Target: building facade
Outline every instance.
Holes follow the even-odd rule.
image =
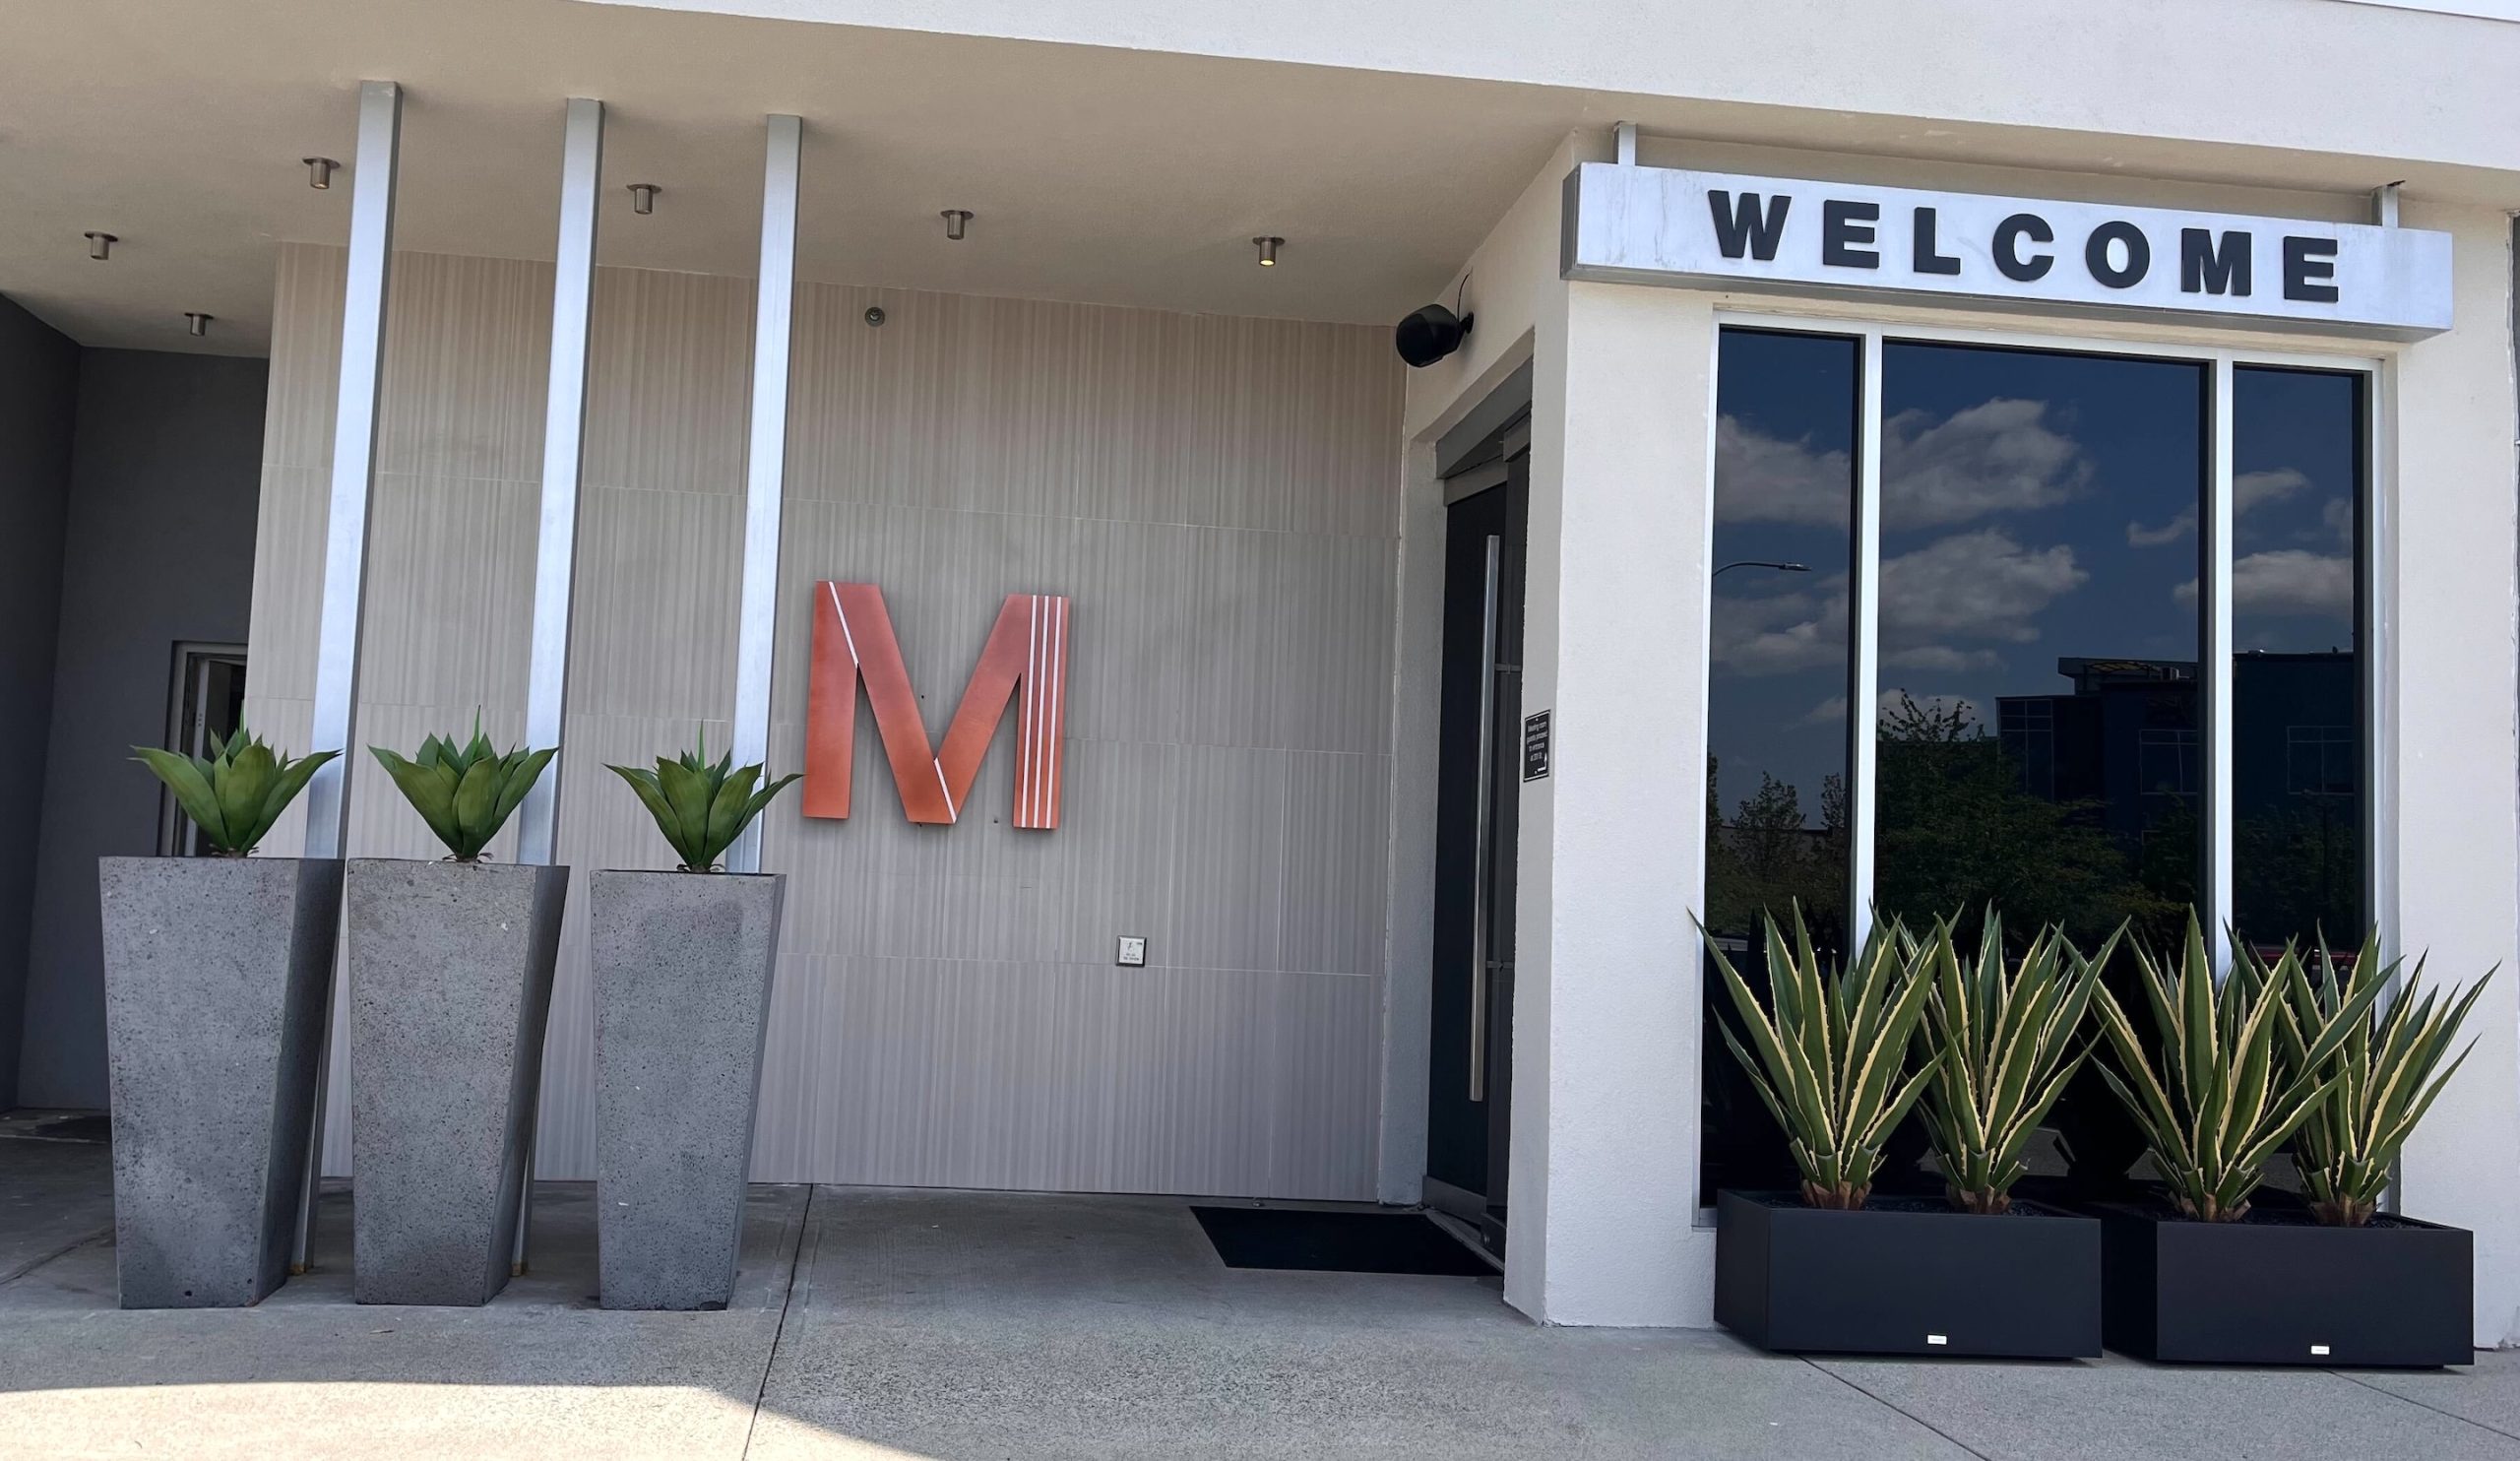
[[[1792,899],[1828,939],[1996,900],[2011,919],[2170,937],[2190,909],[2258,945],[2362,928],[2461,979],[2520,956],[2520,386],[2513,359],[2520,15],[2355,0],[1729,6],[895,4],[885,0],[514,0],[282,7],[301,43],[284,56],[190,10],[146,35],[45,0],[1,67],[0,135],[26,139],[25,206],[0,222],[0,289],[77,347],[267,357],[252,550],[201,543],[251,590],[245,628],[133,622],[95,645],[96,593],[41,614],[54,714],[42,829],[14,897],[31,928],[11,1031],[21,1104],[101,1105],[101,1020],[77,859],[158,847],[159,817],[75,810],[91,732],[60,686],[114,646],[179,669],[116,719],[181,728],[241,643],[243,722],[282,745],[408,746],[441,730],[561,744],[552,797],[493,851],[588,867],[670,864],[610,771],[705,739],[791,771],[847,717],[846,818],[778,803],[748,855],[790,879],[754,1166],[759,1179],[1432,1203],[1480,1228],[1504,1259],[1506,1302],[1551,1324],[1711,1323],[1711,1186],[1744,1134],[1704,1011],[1696,920],[1722,940]],[[2406,1154],[2403,1209],[2476,1231],[2479,1342],[2520,1330],[2520,982],[2504,974],[2477,1007],[2477,1049]],[[538,1171],[584,1177],[595,1156],[585,929],[572,919],[547,1041]],[[940,742],[1011,598],[1062,602],[976,761]],[[357,755],[344,760],[347,854],[429,857],[427,832]],[[153,109],[102,107],[75,77],[170,75],[183,51],[208,79]],[[17,476],[78,517],[89,432]],[[866,604],[880,603],[906,685],[888,718]],[[1392,322],[1434,304],[1432,360],[1397,359]],[[835,694],[809,674],[830,625],[847,638]],[[109,586],[111,532],[65,562]],[[327,1170],[348,1171],[339,1063]],[[86,370],[28,349],[17,381]]]

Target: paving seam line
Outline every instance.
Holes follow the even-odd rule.
[[[1873,1392],[1852,1379],[1806,1357],[1797,1357],[1808,1366],[1870,1399],[1881,1406],[1918,1424],[1979,1461],[1994,1461],[1985,1454],[1968,1445],[1930,1422]]]
[[[771,1345],[765,1359],[743,1443],[739,1456],[748,1456],[770,1380],[784,1338],[785,1327],[797,1296],[799,1274],[804,1275],[810,1292],[810,1260],[805,1250],[807,1239],[812,1238],[818,1257],[819,1236],[813,1227],[812,1214],[816,1185],[808,1182],[803,1207],[798,1220],[796,1241],[789,1251],[790,1268]]]
[[[2492,1433],[2519,1440],[2520,1435],[2466,1416],[2445,1410],[2405,1394],[2373,1384],[2354,1373],[2336,1369],[2330,1369],[2323,1371],[2378,1393]]]
[[[82,1235],[60,1247],[31,1259],[0,1276],[0,1287],[4,1287],[26,1277],[44,1266],[83,1247],[111,1240],[115,1230],[108,1225],[97,1230]]]

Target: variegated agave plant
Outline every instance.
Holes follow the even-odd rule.
[[[2463,989],[2425,989],[2422,958],[2385,1010],[2375,1012],[2364,992],[2397,984],[2401,962],[2381,963],[2374,930],[2338,979],[2338,962],[2322,941],[2311,956],[2316,975],[2289,945],[2271,967],[2243,947],[2236,951],[2258,979],[2287,990],[2294,1017],[2285,1028],[2288,1061],[2300,1069],[2311,1054],[2296,1032],[2340,1025],[2347,1032],[2320,1073],[2330,1079],[2329,1093],[2295,1135],[2294,1160],[2318,1221],[2336,1226],[2362,1226],[2371,1221],[2403,1144],[2473,1048],[2473,1040],[2443,1066],[2459,1029],[2494,971]],[[2346,1012],[2359,1002],[2363,1012],[2349,1018]]]
[[[1787,1135],[1806,1204],[1816,1208],[1860,1209],[1868,1196],[1885,1140],[1923,1091],[1932,1071],[1907,1073],[1907,1053],[1930,990],[1926,984],[1909,978],[1896,923],[1876,928],[1848,971],[1831,970],[1815,953],[1797,904],[1791,944],[1771,913],[1763,914],[1765,959],[1771,993],[1765,1006],[1710,935],[1706,947],[1748,1041],[1726,1023],[1724,1038]]]
[[[2085,957],[2054,927],[2041,930],[2015,964],[2007,964],[2000,919],[1989,909],[1974,955],[1958,950],[1949,920],[1938,920],[1931,936],[1916,945],[1912,976],[1930,989],[1919,1041],[1932,1076],[1921,1106],[1955,1206],[1976,1214],[2007,1212],[2011,1188],[2026,1170],[2025,1147],[2089,1051],[2081,1032],[2100,975],[2124,931],[2112,932],[2096,957]]]
[[[2174,971],[2137,945],[2138,978],[2161,1041],[2158,1070],[2123,1010],[2104,985],[2096,1000],[2104,1033],[2116,1057],[2117,1069],[2102,1066],[2103,1075],[2146,1134],[2149,1150],[2181,1213],[2208,1221],[2236,1221],[2244,1215],[2267,1164],[2281,1143],[2318,1114],[2341,1080],[2331,1062],[2364,1021],[2381,986],[2376,979],[2341,996],[2332,1009],[2296,1011],[2284,983],[2257,961],[2241,957],[2218,986],[2197,922],[2191,913],[2180,962]]]

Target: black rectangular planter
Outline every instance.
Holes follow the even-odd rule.
[[[2098,1221],[2037,1209],[1986,1217],[1948,1210],[1828,1211],[1800,1206],[1797,1198],[1720,1192],[1715,1315],[1720,1323],[1764,1349],[1788,1352],[2033,1358],[2097,1357],[2101,1351],[2101,1235]]]
[[[2230,1364],[2388,1366],[2455,1366],[2473,1363],[2473,1240],[2470,1232],[2400,1218],[2369,1228],[2328,1228],[2305,1221],[2218,1223],[2184,1220],[2150,1207],[2098,1205],[2105,1244],[2105,1335],[2109,1348],[2150,1360]]]

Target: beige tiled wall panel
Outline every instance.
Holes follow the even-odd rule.
[[[1065,824],[1054,834],[1009,828],[1011,728],[1002,732],[958,827],[908,825],[868,717],[860,720],[853,817],[806,821],[791,796],[768,817],[765,863],[791,876],[755,1157],[763,1178],[1367,1198],[1372,1193],[1381,995],[1400,379],[1379,331],[810,285],[799,287],[772,768],[799,764],[810,582],[828,577],[882,586],[932,732],[940,734],[1004,594],[1061,592],[1075,598]],[[731,698],[752,289],[747,280],[604,270],[598,280],[562,807],[563,855],[578,867],[665,865],[664,847],[604,765],[725,735]],[[549,280],[547,265],[408,255],[394,281],[360,735],[400,743],[481,711],[496,736],[521,728]],[[283,250],[254,638],[255,716],[304,738],[341,286],[338,250]],[[546,1059],[543,1173],[585,1175],[594,1160],[585,929],[571,917]],[[353,794],[353,853],[424,856],[426,835],[372,775]],[[1151,968],[1112,967],[1117,934],[1149,936]]]

